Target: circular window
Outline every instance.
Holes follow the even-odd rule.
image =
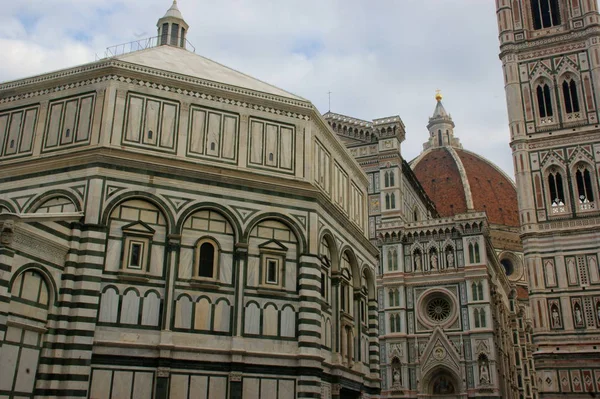
[[[434,297],[428,301],[426,306],[427,316],[433,321],[437,323],[441,322],[449,318],[451,311],[451,305],[449,301],[445,298],[441,297]]]
[[[510,259],[503,259],[502,258],[501,263],[505,270],[505,272],[507,276],[511,276],[514,272],[514,266]]]

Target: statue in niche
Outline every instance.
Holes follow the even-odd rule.
[[[447,263],[448,268],[454,268],[454,256],[452,252],[448,252],[446,257]]]
[[[414,270],[416,271],[420,271],[421,269],[422,264],[421,263],[421,256],[419,252],[417,250],[414,255]]]
[[[560,315],[558,311],[558,307],[555,305],[557,304],[553,304],[551,308],[551,313],[552,327],[555,328],[561,328]]]
[[[401,364],[400,360],[396,357],[395,356],[391,363],[392,367],[392,379],[393,383],[392,384],[393,388],[397,389],[401,387],[402,385],[402,375]]]
[[[578,326],[583,325],[583,317],[580,305],[578,304],[580,303],[575,303],[574,308],[574,314],[575,324]]]
[[[481,385],[489,384],[490,382],[489,364],[488,360],[486,356],[482,355],[481,357],[480,355],[479,366],[479,380]]]
[[[437,270],[438,268],[438,258],[436,253],[434,251],[431,256],[431,270]]]

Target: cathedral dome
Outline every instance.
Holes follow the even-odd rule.
[[[430,198],[435,204],[440,216],[451,216],[471,211],[486,212],[490,224],[514,227],[519,227],[517,196],[515,185],[509,177],[499,168],[488,160],[474,153],[463,149],[458,139],[454,135],[454,124],[451,117],[446,111],[441,101],[441,96],[436,96],[437,104],[433,115],[428,124],[430,133],[428,142],[424,144],[424,152],[410,163],[417,178]]]
[[[519,227],[518,215],[517,194],[513,182],[496,166],[484,158],[469,151],[462,149],[447,146],[436,148],[430,148],[412,162],[411,166],[416,176],[428,195],[435,204],[440,216],[450,216],[471,211],[486,211],[490,224],[503,225],[513,227]]]

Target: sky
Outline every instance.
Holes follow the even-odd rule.
[[[498,44],[494,1],[475,0],[179,0],[178,5],[190,28],[187,36],[197,53],[308,99],[323,113],[329,110],[328,92],[331,92],[331,111],[367,120],[396,115],[402,118],[407,132],[401,155],[408,161],[419,155],[428,136],[426,126],[435,106],[435,91],[440,88],[444,96],[443,103],[456,124],[455,133],[465,148],[486,157],[513,177],[506,106]],[[104,55],[107,47],[157,35],[156,22],[171,5],[172,0],[20,0],[4,3],[0,19],[0,82],[17,79],[95,61]]]

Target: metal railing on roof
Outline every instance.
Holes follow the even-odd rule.
[[[96,54],[96,61],[102,59],[116,57],[122,55],[155,47],[162,45],[167,45],[169,44],[162,41],[160,36],[151,37],[107,47],[102,58]],[[195,47],[186,39],[184,39],[184,48],[195,53]]]

